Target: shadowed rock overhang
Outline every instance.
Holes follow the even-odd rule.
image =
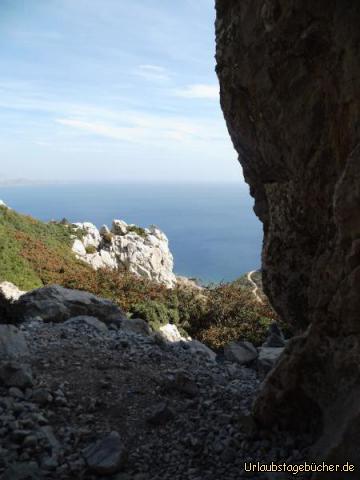
[[[229,131],[255,202],[255,211],[265,227],[262,259],[264,287],[278,313],[296,326],[299,334],[290,344],[281,362],[268,378],[254,408],[259,423],[269,426],[280,423],[283,428],[308,431],[315,436],[314,456],[336,463],[349,462],[360,466],[360,409],[359,405],[360,377],[360,151],[359,143],[360,69],[360,4],[355,1],[217,0],[216,41],[217,70],[221,89],[221,103]]]

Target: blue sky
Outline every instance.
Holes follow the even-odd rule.
[[[151,181],[242,181],[242,175],[219,106],[218,83],[214,69],[214,0],[0,0],[0,143],[1,155],[0,178],[25,178],[37,180],[108,181],[134,180]]]

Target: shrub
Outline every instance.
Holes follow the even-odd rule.
[[[141,237],[146,237],[146,233],[144,228],[138,226],[132,225],[130,226],[128,226],[127,231],[128,233],[131,232],[135,233]]]
[[[96,247],[92,245],[87,245],[85,248],[87,254],[95,254],[97,251]]]
[[[257,345],[265,341],[268,325],[278,318],[268,302],[262,304],[257,302],[250,289],[237,282],[233,282],[209,288],[207,292],[207,301],[205,311],[200,315],[193,317],[190,327],[189,333],[215,349],[221,348],[230,341],[235,340],[245,339],[250,341]]]
[[[114,234],[111,232],[104,232],[102,235],[102,237],[103,241],[107,243],[111,243],[114,237]]]
[[[186,332],[215,349],[220,348],[230,341],[244,338],[258,344],[264,340],[268,325],[277,318],[269,303],[260,304],[255,299],[251,291],[252,287],[244,278],[234,282],[201,289],[180,285],[171,290],[147,279],[137,277],[128,271],[101,269],[96,271],[84,262],[77,260],[71,249],[74,233],[81,238],[82,230],[56,223],[47,224],[7,209],[0,207],[0,279],[11,281],[21,289],[28,290],[49,284],[58,284],[68,288],[84,290],[109,299],[134,316],[138,316],[144,319],[155,329],[166,323],[175,323],[181,332]],[[287,332],[291,333],[287,326],[280,322],[280,326]],[[86,252],[93,253],[97,250],[93,247]]]
[[[147,322],[154,331],[158,330],[162,326],[169,323],[175,324],[179,324],[179,314],[177,309],[167,305],[158,301],[152,301],[144,302],[136,304],[130,309],[133,318],[141,318]]]

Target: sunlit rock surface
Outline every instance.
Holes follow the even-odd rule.
[[[91,265],[94,269],[105,268],[115,269],[120,268],[125,268],[136,275],[153,280],[170,288],[176,284],[176,278],[173,272],[173,257],[170,251],[167,237],[163,232],[154,226],[144,229],[133,225],[129,225],[121,220],[114,220],[111,231],[105,224],[99,231],[96,226],[89,222],[73,224],[82,235],[75,239],[72,247],[77,256]]]

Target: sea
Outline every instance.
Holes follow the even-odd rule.
[[[100,227],[104,224],[111,225],[112,219],[121,219],[145,227],[154,224],[164,231],[168,237],[175,264],[174,269],[176,274],[198,279],[204,283],[214,283],[231,281],[251,270],[260,268],[260,259],[262,239],[262,227],[253,211],[253,201],[245,184],[234,183],[170,184],[138,183],[29,185],[0,187],[0,199],[16,211],[33,216],[43,221],[67,219],[72,222],[89,221]]]

